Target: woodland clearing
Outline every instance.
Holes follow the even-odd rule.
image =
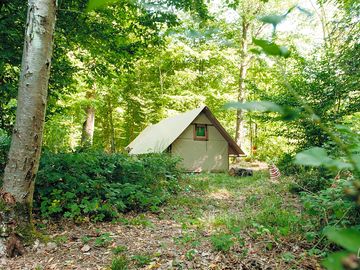
[[[112,222],[105,222],[76,224],[72,222],[48,223],[44,224],[39,219],[37,223],[42,241],[37,241],[33,247],[28,247],[29,251],[25,256],[9,259],[2,259],[1,263],[2,269],[153,269],[321,269],[317,258],[309,255],[311,244],[306,241],[302,229],[303,220],[301,206],[297,197],[287,190],[292,178],[284,178],[278,184],[269,182],[267,172],[257,171],[253,177],[238,178],[222,174],[205,174],[189,175],[182,184],[182,192],[173,198],[155,213],[130,213]]]

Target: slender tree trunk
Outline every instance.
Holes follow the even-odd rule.
[[[247,44],[249,25],[243,16],[242,25],[242,29],[240,45],[240,50],[241,62],[239,70],[239,88],[237,101],[242,103],[246,101],[247,93],[246,86],[246,82],[245,84],[247,74],[248,64],[248,53],[247,48],[248,44]],[[235,142],[241,147],[244,142],[245,137],[244,130],[244,114],[243,110],[237,110],[236,125]]]
[[[32,232],[31,216],[35,177],[38,169],[41,150],[47,98],[48,84],[50,69],[57,4],[55,0],[29,0],[25,37],[19,86],[18,99],[16,118],[8,160],[5,170],[1,195],[0,227],[1,231],[0,248],[1,256],[5,253],[9,256],[20,255],[24,252],[19,235],[24,236]]]
[[[86,114],[86,119],[84,123],[83,122],[82,137],[81,142],[82,146],[91,146],[93,142],[94,131],[95,127],[95,107],[91,104],[93,100],[95,95],[94,88],[95,90],[95,85],[93,89],[93,90],[87,93],[87,99],[89,100],[90,104],[88,105],[87,106],[85,110]]]
[[[254,135],[253,127],[253,123],[251,118],[250,116],[249,126],[250,142],[250,154],[252,158],[254,153],[253,151],[253,147],[254,139],[253,135]]]
[[[108,110],[109,116],[109,121],[110,135],[111,153],[115,153],[116,152],[115,137],[115,133],[113,121],[113,111],[111,101],[109,97],[108,102],[108,106],[109,112]]]
[[[95,109],[92,105],[88,105],[86,108],[85,113],[86,111],[86,119],[84,123],[83,122],[82,137],[82,144],[83,146],[87,146],[92,145],[93,141],[94,130],[95,124]]]
[[[160,65],[159,66],[159,81],[161,93],[162,96],[164,92],[164,86],[163,77]]]

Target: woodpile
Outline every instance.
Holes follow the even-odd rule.
[[[242,177],[253,176],[253,170],[249,169],[241,168],[231,168],[229,171],[229,175],[232,176],[237,176]]]

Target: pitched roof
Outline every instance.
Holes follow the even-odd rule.
[[[230,154],[239,155],[243,155],[244,153],[216,119],[207,106],[203,106],[196,109],[171,117],[165,119],[156,124],[147,127],[125,148],[129,149],[129,154],[140,154],[156,152],[160,153],[167,149],[185,130],[195,119],[201,112],[204,112],[211,122],[228,142],[230,147],[229,152]]]

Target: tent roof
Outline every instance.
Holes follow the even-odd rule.
[[[171,117],[165,119],[156,124],[146,127],[127,147],[130,154],[142,154],[156,152],[162,152],[168,148],[196,118],[203,111],[212,123],[229,143],[230,149],[229,153],[237,155],[243,155],[244,153],[216,119],[207,106],[203,106],[196,109]]]

